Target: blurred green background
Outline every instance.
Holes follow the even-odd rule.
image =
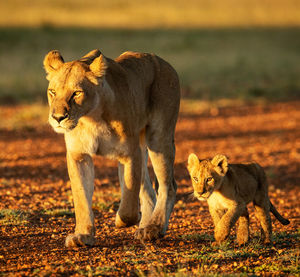
[[[174,0],[150,0],[146,1],[134,0],[130,1],[118,0],[113,1],[93,0],[11,0],[0,2],[0,104],[10,104],[46,101],[46,92],[47,83],[42,65],[45,54],[52,49],[58,49],[67,61],[79,58],[92,49],[98,48],[108,57],[115,58],[124,51],[129,50],[155,53],[170,62],[179,73],[182,86],[182,94],[185,98],[200,99],[211,101],[226,98],[248,100],[258,99],[275,100],[287,100],[299,98],[300,94],[300,0],[193,0],[188,1]]]

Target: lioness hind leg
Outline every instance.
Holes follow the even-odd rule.
[[[151,218],[152,213],[154,209],[156,202],[156,195],[153,188],[148,171],[147,163],[148,161],[148,151],[146,147],[143,147],[142,154],[142,178],[140,192],[139,196],[140,200],[141,210],[141,220],[139,226],[139,228],[143,228],[147,225]]]
[[[247,209],[246,207],[244,211],[241,215],[238,220],[237,233],[237,241],[239,245],[241,245],[247,243],[249,239],[249,214]]]
[[[151,148],[151,143],[149,148],[149,152],[153,167],[155,173],[159,184],[157,201],[154,210],[150,219],[146,227],[142,226],[137,230],[136,234],[136,238],[144,240],[152,240],[164,235],[167,229],[168,225],[169,218],[173,208],[175,202],[177,186],[173,176],[173,165],[174,161],[175,149],[172,139],[169,143],[164,144],[162,141],[159,145],[164,147],[163,149]]]
[[[180,98],[180,87],[177,73],[168,63],[155,56],[151,56],[154,67],[155,75],[154,81],[150,89],[148,100],[149,105],[148,108],[149,121],[148,119],[145,135],[149,154],[158,183],[158,194],[156,204],[150,219],[146,226],[140,226],[136,233],[136,238],[144,240],[145,239],[151,240],[156,238],[165,234],[168,226],[168,222],[175,202],[177,186],[174,177],[173,168],[175,156],[174,133],[179,110]]]
[[[117,228],[128,227],[136,224],[140,221],[139,202],[139,197],[141,178],[142,169],[141,168],[141,151],[138,146],[133,154],[132,152],[131,158],[126,160],[124,164],[120,163],[118,169],[120,185],[121,185],[121,200],[119,208],[116,217],[115,224]]]

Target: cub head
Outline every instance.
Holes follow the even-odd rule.
[[[226,156],[222,155],[217,155],[211,160],[202,160],[201,162],[195,154],[190,154],[188,160],[188,166],[187,166],[192,182],[194,190],[194,195],[200,200],[205,200],[209,198],[213,191],[219,189],[222,183],[223,179],[226,174],[228,170],[228,164]]]
[[[44,66],[49,84],[47,92],[49,107],[49,122],[56,132],[63,133],[74,129],[77,125],[80,118],[94,110],[100,102],[99,90],[101,90],[107,66],[106,60],[99,50],[93,50],[79,60],[69,62],[65,62],[61,55],[58,51],[54,50],[45,55]]]

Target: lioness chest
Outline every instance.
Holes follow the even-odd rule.
[[[86,153],[92,155],[96,154],[110,158],[117,158],[126,157],[130,154],[129,149],[128,141],[121,135],[104,122],[100,122],[96,123],[85,120],[77,127],[72,131],[65,134],[65,138],[67,150],[71,152]]]

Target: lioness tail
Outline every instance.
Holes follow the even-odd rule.
[[[286,219],[279,214],[279,213],[270,201],[270,210],[277,219],[284,225],[287,225],[291,222],[287,219]]]

